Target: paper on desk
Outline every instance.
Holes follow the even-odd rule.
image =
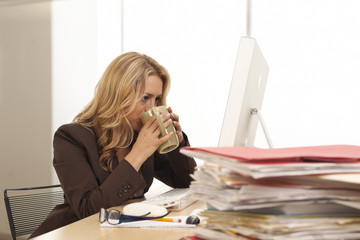
[[[308,147],[290,148],[266,149],[243,147],[218,147],[198,148],[184,147],[179,151],[188,156],[202,159],[208,162],[218,164],[231,170],[246,176],[250,176],[257,179],[268,177],[289,176],[310,175],[344,173],[360,173],[360,146],[342,145],[336,145],[332,146]]]
[[[360,209],[360,203],[359,184],[353,184],[353,188],[342,188],[343,184],[349,184],[332,182],[326,184],[323,179],[310,178],[306,178],[308,181],[301,182],[300,176],[297,178],[300,183],[296,184],[296,177],[289,178],[293,182],[290,184],[281,183],[281,180],[287,179],[286,177],[276,178],[269,178],[261,180],[247,179],[241,176],[223,170],[224,169],[207,166],[199,166],[199,170],[195,172],[192,176],[194,180],[191,184],[189,193],[191,197],[204,200],[212,207],[221,210],[233,210],[250,209],[291,205],[300,205],[309,204],[320,201],[324,203],[334,203],[358,209]],[[307,182],[313,182],[320,181],[316,186],[307,185]],[[234,178],[230,181],[237,182],[237,176],[241,177],[235,186],[230,182],[229,178]],[[222,181],[226,175],[226,181]],[[322,188],[322,184],[327,187]],[[335,184],[331,187],[331,183]]]
[[[112,225],[106,222],[100,224],[100,227],[109,228],[193,228],[197,226],[194,224],[186,224],[186,218],[189,216],[177,216],[173,218],[180,219],[182,219],[180,223],[173,222],[169,222],[150,220],[146,220],[129,222],[125,222],[120,224],[114,225]],[[172,218],[170,217],[165,217],[168,218]]]
[[[221,156],[234,159],[241,162],[250,162],[254,163],[259,162],[275,163],[306,162],[331,162],[335,163],[342,162],[360,162],[360,146],[350,145],[328,145],[326,146],[314,146],[304,147],[282,148],[265,149],[253,147],[204,147],[200,148],[190,147],[183,147],[180,152],[198,152],[207,153],[211,155]]]
[[[190,184],[190,196],[206,201],[209,208],[199,215],[205,218],[203,224],[195,229],[196,236],[208,239],[242,239],[241,236],[257,239],[287,240],[342,239],[360,239],[360,187],[359,174],[344,174],[347,173],[360,172],[360,147],[339,145],[333,146],[287,149],[270,151],[253,148],[214,148],[216,153],[207,151],[186,148],[182,152],[186,155],[206,160],[204,166],[199,166],[196,172],[191,176],[195,179]],[[349,177],[343,178],[332,178],[331,173],[340,173]],[[235,156],[227,155],[234,150]],[[248,150],[253,152],[243,154]],[[290,158],[289,153],[293,154]]]
[[[328,214],[308,215],[304,214],[288,215],[266,214],[261,214],[242,212],[231,212],[205,210],[201,215],[207,217],[207,224],[201,226],[195,230],[196,236],[204,230],[217,231],[225,233],[231,232],[231,235],[238,233],[244,236],[254,237],[257,239],[277,239],[282,240],[295,239],[299,240],[312,239],[342,239],[345,235],[349,236],[357,236],[357,238],[344,238],[345,239],[359,239],[360,234],[359,227],[359,215],[354,214],[354,216],[349,218],[347,214]],[[337,237],[333,238],[335,234]]]
[[[241,211],[227,211],[205,210],[199,215],[207,218],[207,224],[203,225],[196,229],[196,233],[199,229],[200,233],[203,228],[225,232],[226,234],[229,229],[232,234],[237,233],[246,236],[262,239],[280,239],[284,240],[293,239],[343,239],[341,238],[331,238],[333,234],[337,236],[348,234],[354,236],[360,236],[359,226],[360,218],[360,213],[329,213],[323,212],[307,214],[306,213],[284,214],[280,214],[276,211],[272,212],[268,210],[255,212]],[[348,238],[351,239],[360,239],[358,238]]]
[[[215,226],[203,228],[201,227],[194,230],[195,235],[198,237],[211,240],[223,239],[224,240],[235,240],[258,239],[287,240],[309,240],[324,239],[328,240],[351,239],[360,239],[360,233],[357,229],[341,230],[314,230],[297,232],[284,234],[285,233],[278,234],[274,234],[266,232],[259,232],[249,229],[245,227],[231,228],[232,227],[224,228]]]
[[[309,189],[313,188],[332,189],[347,189],[360,190],[360,174],[336,174],[310,175],[288,176],[283,176],[255,179],[251,177],[243,175],[219,165],[205,163],[204,165],[198,166],[198,170],[191,176],[195,181],[191,184],[197,185],[208,186],[212,188],[221,189],[228,187],[234,189],[238,189],[245,185],[255,185],[279,187],[286,187],[305,188]]]

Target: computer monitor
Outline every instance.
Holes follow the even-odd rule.
[[[263,100],[269,69],[268,65],[255,39],[248,37],[241,37],[239,46],[234,70],[224,117],[218,145],[221,147],[226,146],[253,146],[259,119],[262,120],[260,112]],[[271,144],[268,139],[269,146]]]

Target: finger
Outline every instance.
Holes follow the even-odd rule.
[[[157,120],[155,116],[151,116],[153,117],[150,117],[143,127],[146,129],[148,129],[152,132],[153,132],[159,127],[158,124]]]
[[[182,131],[177,131],[176,133],[178,137],[179,141],[179,143],[183,143],[184,137]]]
[[[169,106],[168,108],[168,112],[171,113],[173,112],[172,108]]]
[[[171,113],[171,117],[173,120],[174,121],[179,121],[179,116],[177,114]]]
[[[168,114],[161,116],[163,123],[164,123],[170,119],[171,121],[171,115],[169,112]]]
[[[158,139],[158,138],[161,134],[161,132],[160,128],[156,128],[153,133],[153,137]]]
[[[169,117],[169,119],[164,122],[163,121],[164,128],[166,128],[173,122]]]
[[[175,132],[170,132],[170,133],[161,138],[159,138],[159,145],[160,145],[165,142],[169,140],[174,133]]]
[[[173,120],[173,124],[176,130],[182,132],[182,129],[180,124],[178,123],[180,122],[174,121]]]

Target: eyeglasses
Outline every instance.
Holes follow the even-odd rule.
[[[112,209],[108,211],[106,209],[102,208],[101,207],[99,214],[99,219],[100,223],[102,223],[106,221],[110,224],[112,225],[116,225],[124,222],[128,222],[144,220],[150,220],[155,219],[162,218],[166,216],[170,213],[170,211],[165,214],[161,216],[153,217],[147,217],[151,212],[141,216],[136,216],[126,215],[122,214],[119,210],[113,209]]]

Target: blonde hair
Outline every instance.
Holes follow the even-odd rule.
[[[145,90],[145,82],[148,77],[152,75],[157,75],[162,79],[163,83],[162,95],[158,103],[160,105],[166,105],[166,97],[168,93],[170,85],[170,78],[166,69],[150,57],[145,55],[134,52],[129,52],[121,55],[114,59],[109,65],[103,74],[96,87],[93,99],[89,103],[72,121],[78,123],[87,128],[93,128],[97,137],[97,145],[100,156],[99,162],[102,168],[108,171],[112,172],[112,160],[118,149],[127,147],[132,143],[134,136],[134,131],[127,117],[134,109],[137,102],[141,100]]]

